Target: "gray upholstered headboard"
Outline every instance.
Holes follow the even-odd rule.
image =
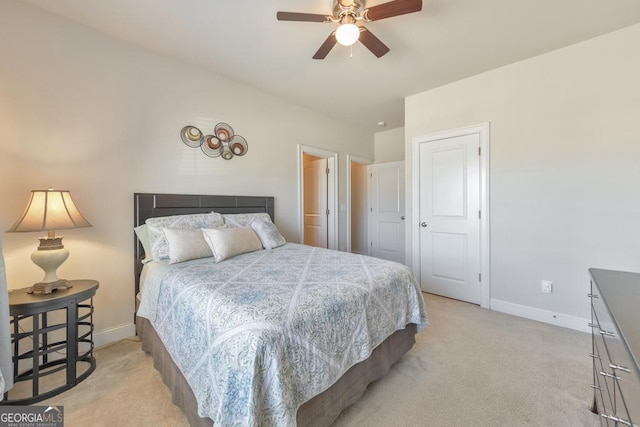
[[[134,227],[144,224],[147,218],[175,215],[215,212],[222,213],[253,213],[264,212],[268,213],[274,223],[274,197],[232,196],[172,194],[138,193],[134,193]],[[134,233],[134,253],[135,295],[139,293],[140,275],[142,268],[142,261],[145,255],[141,245]]]

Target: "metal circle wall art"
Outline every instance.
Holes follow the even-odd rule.
[[[247,142],[242,136],[238,135],[234,135],[230,140],[229,145],[233,154],[239,156],[241,156],[245,154],[248,148]]]
[[[181,138],[184,143],[188,146],[193,148],[197,148],[202,144],[203,140],[203,135],[201,131],[197,128],[192,126],[185,126],[181,132]]]
[[[213,135],[204,135],[201,130],[193,126],[185,126],[181,131],[181,140],[188,146],[194,148],[200,147],[204,154],[210,157],[221,157],[226,160],[229,160],[235,156],[244,156],[248,150],[248,143],[241,135],[235,135],[232,127],[226,123],[221,123],[216,124]]]
[[[206,135],[203,142],[201,146],[203,153],[210,157],[219,157],[222,152],[222,142],[216,136],[210,135]]]
[[[225,141],[229,141],[230,138],[234,136],[234,132],[230,125],[229,125],[225,123],[219,123],[215,126],[214,131],[215,134],[220,140]]]

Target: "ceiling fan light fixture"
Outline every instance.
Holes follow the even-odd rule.
[[[360,31],[359,27],[352,23],[347,23],[339,26],[336,32],[335,36],[337,41],[342,45],[346,46],[350,46],[359,40]]]

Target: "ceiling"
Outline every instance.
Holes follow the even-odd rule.
[[[332,0],[91,0],[23,0],[37,6],[115,37],[198,66],[325,114],[348,121],[371,132],[383,130],[376,123],[385,121],[388,129],[404,126],[404,97],[504,65],[575,43],[640,22],[640,0],[424,0],[421,12],[368,23],[366,27],[392,49],[379,60],[358,42],[352,49],[337,44],[324,60],[313,60],[312,56],[336,25],[305,22],[280,22],[275,19],[277,10],[329,14],[333,5]],[[368,0],[368,6],[384,3],[384,0]]]

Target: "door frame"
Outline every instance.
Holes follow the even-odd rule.
[[[327,222],[328,232],[327,248],[332,249],[338,249],[339,236],[338,233],[338,212],[336,208],[338,204],[338,153],[320,148],[298,144],[297,147],[298,153],[297,157],[298,181],[298,243],[304,244],[304,167],[303,169],[304,162],[303,155],[307,154],[318,157],[322,157],[327,159],[330,172],[328,176],[328,207],[330,214]]]
[[[491,309],[490,243],[489,163],[490,159],[490,123],[486,122],[475,125],[418,136],[412,138],[412,224],[407,225],[412,235],[412,270],[420,282],[420,241],[418,237],[420,233],[420,157],[419,152],[420,144],[451,138],[475,134],[479,135],[481,152],[480,159],[480,205],[481,217],[479,221],[480,245],[481,307]]]
[[[347,203],[346,216],[347,246],[346,251],[350,253],[352,250],[352,241],[351,237],[352,225],[351,219],[352,203],[352,196],[351,192],[352,176],[351,166],[352,162],[364,165],[370,165],[374,163],[373,160],[348,153],[347,156]],[[367,180],[367,206],[370,206],[370,195],[369,180]],[[367,243],[369,240],[369,215],[365,219],[367,222]],[[370,248],[367,244],[367,253],[370,254]]]

